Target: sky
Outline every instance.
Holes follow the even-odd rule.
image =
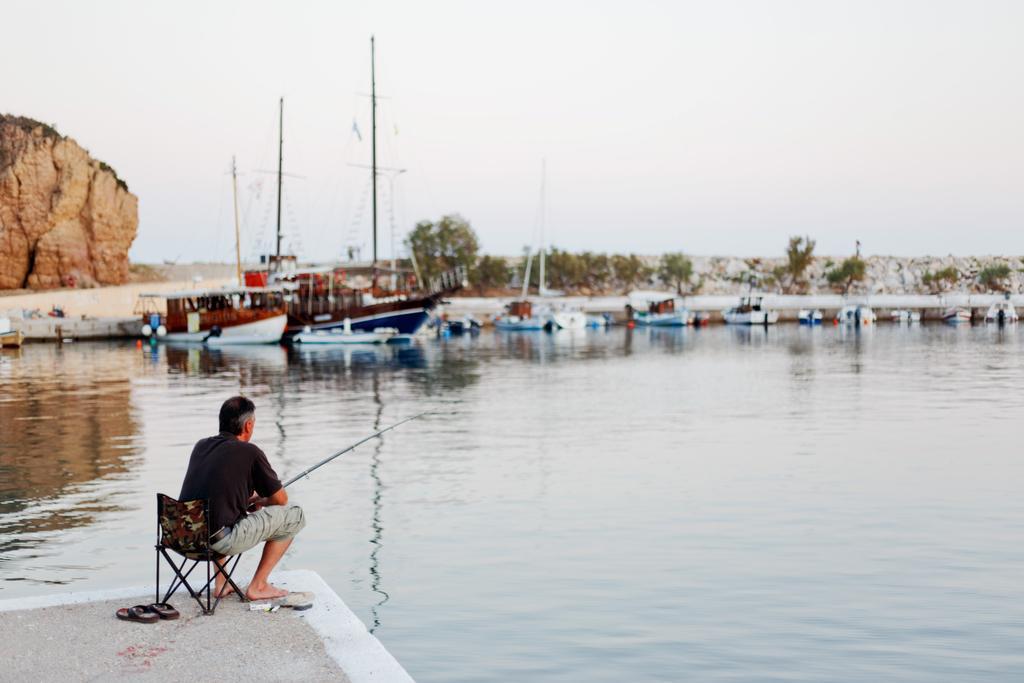
[[[781,255],[789,235],[811,235],[822,254],[849,254],[859,239],[866,254],[1024,254],[1024,3],[991,1],[815,1],[514,2],[131,2],[55,0],[44,5],[17,2],[5,7],[0,56],[0,110],[52,123],[117,171],[139,198],[140,223],[132,260],[231,261],[234,253],[230,158],[237,156],[243,256],[250,258],[269,247],[274,233],[278,100],[284,96],[284,243],[306,260],[341,258],[353,246],[370,256],[369,197],[369,37],[376,35],[379,103],[379,163],[389,169],[380,175],[380,256],[389,257],[416,222],[456,212],[471,222],[486,253],[513,255],[538,239],[542,163],[546,164],[545,242],[565,249],[654,254],[668,251],[746,256]]]

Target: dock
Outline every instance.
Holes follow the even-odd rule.
[[[947,293],[942,295],[890,294],[858,295],[821,294],[799,295],[763,294],[765,307],[779,312],[780,321],[796,322],[801,309],[820,309],[829,321],[847,304],[864,304],[872,307],[881,322],[888,322],[892,310],[910,310],[920,312],[923,320],[941,320],[943,312],[950,307],[962,307],[971,311],[974,318],[982,318],[992,304],[1005,298],[1002,294]],[[542,302],[555,308],[563,307],[578,308],[589,314],[608,314],[618,322],[626,322],[625,306],[630,303],[635,307],[642,307],[642,301],[673,297],[672,293],[644,291],[628,296],[549,296],[542,298],[531,295],[526,298],[536,304]],[[517,297],[452,297],[446,300],[443,310],[451,316],[471,315],[481,320],[487,320],[502,313],[506,305]],[[721,312],[738,303],[741,295],[686,295],[676,297],[678,305],[686,306],[692,313],[701,312],[711,315],[711,322],[724,323]],[[1010,296],[1010,301],[1019,309],[1024,306],[1024,294]]]
[[[170,600],[182,615],[177,620],[146,624],[119,620],[114,616],[117,608],[154,602],[153,588],[139,587],[0,600],[0,629],[5,634],[0,646],[4,680],[60,681],[103,680],[146,674],[146,680],[175,682],[205,679],[287,681],[339,681],[351,683],[411,683],[413,679],[316,572],[304,570],[275,572],[273,582],[292,591],[307,591],[315,594],[314,607],[303,611],[281,609],[276,612],[254,611],[236,598],[223,599],[213,616],[203,616],[194,600],[182,589]]]

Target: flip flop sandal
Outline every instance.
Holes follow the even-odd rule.
[[[118,619],[143,623],[153,623],[159,621],[158,614],[150,610],[148,606],[144,605],[137,605],[132,607],[118,609],[115,614]]]
[[[174,607],[167,603],[153,603],[148,606],[148,610],[157,614],[160,620],[174,620],[179,618],[180,614]]]
[[[291,592],[282,598],[276,599],[273,602],[278,606],[284,608],[290,608],[297,611],[301,611],[309,609],[313,607],[314,594],[311,592]]]

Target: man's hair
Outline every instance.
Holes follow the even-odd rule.
[[[247,421],[254,419],[255,413],[255,404],[247,398],[242,396],[235,396],[225,401],[221,407],[219,415],[219,428],[221,432],[227,432],[237,436],[241,434]]]

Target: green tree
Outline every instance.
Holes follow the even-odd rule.
[[[658,269],[658,275],[663,283],[675,287],[677,294],[683,295],[685,286],[688,291],[693,273],[692,261],[681,252],[662,254]]]
[[[960,274],[954,266],[949,266],[934,272],[926,271],[922,277],[922,281],[929,289],[933,293],[941,293],[957,283]]]
[[[457,214],[444,215],[437,223],[426,220],[419,221],[404,241],[409,249],[414,253],[421,272],[427,282],[439,276],[442,272],[451,270],[458,266],[464,267],[472,278],[479,248],[478,239],[469,222]]]
[[[607,254],[601,253],[584,252],[579,255],[583,263],[584,278],[580,285],[588,288],[592,291],[602,291],[608,288],[613,276],[610,259]]]
[[[1009,278],[1011,274],[1011,268],[1006,263],[990,265],[981,270],[978,275],[978,281],[982,287],[990,291],[1005,292],[1009,290]]]
[[[484,255],[478,261],[472,272],[471,281],[482,295],[486,289],[503,289],[508,287],[511,279],[510,267],[506,258]]]
[[[624,255],[616,254],[610,257],[611,268],[616,285],[625,291],[646,283],[654,273],[654,269],[645,264],[643,260],[635,254]]]
[[[545,266],[548,283],[553,289],[568,290],[578,288],[586,279],[585,264],[578,255],[552,247],[547,253]],[[539,274],[535,274],[534,278],[539,278]],[[533,269],[537,270],[536,262]]]
[[[839,267],[829,270],[826,274],[827,281],[836,289],[846,295],[854,283],[863,281],[866,273],[866,262],[858,256],[846,258]]]
[[[790,294],[803,292],[806,288],[806,272],[814,260],[814,249],[817,243],[809,237],[790,236],[786,252],[786,263],[782,266],[777,268],[773,273],[783,289],[784,293]]]

